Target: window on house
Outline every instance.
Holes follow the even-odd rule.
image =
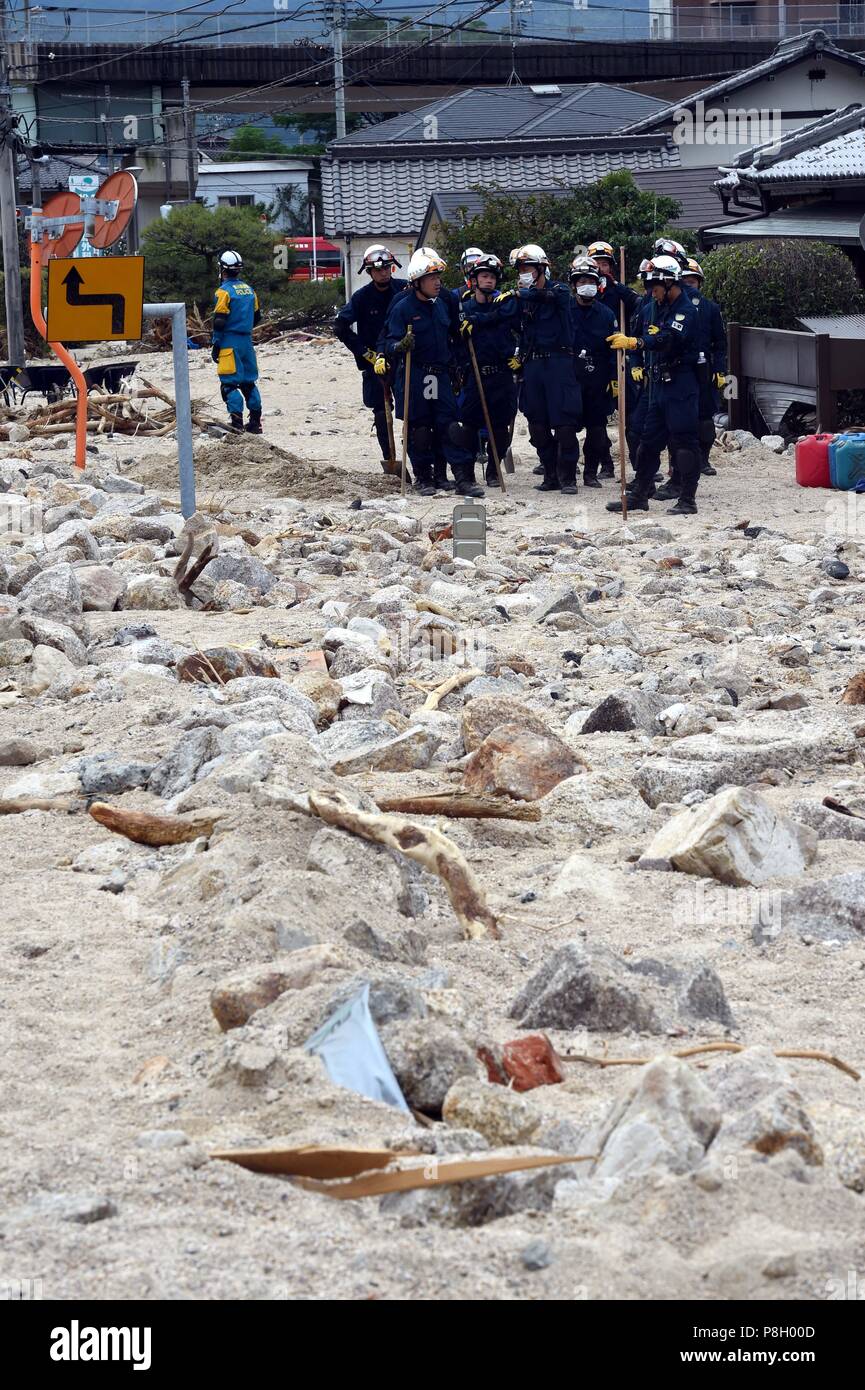
[[[254,201],[253,195],[219,195],[217,201],[218,205],[230,207],[249,206],[253,205]]]

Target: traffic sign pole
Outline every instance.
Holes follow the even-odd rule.
[[[87,413],[87,385],[82,372],[72,356],[61,343],[48,340],[48,333],[41,302],[41,209],[35,205],[38,197],[36,182],[34,178],[34,205],[32,212],[30,251],[30,305],[33,322],[60,361],[66,366],[77,392],[76,413],[75,467],[83,471],[86,461]]]

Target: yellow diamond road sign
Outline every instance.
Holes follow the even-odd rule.
[[[95,342],[107,340],[138,340],[142,334],[144,258],[140,257],[94,257],[90,258],[49,260],[48,267],[47,337],[50,342]]]

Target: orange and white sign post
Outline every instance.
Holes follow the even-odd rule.
[[[33,323],[67,370],[75,386],[77,398],[76,421],[75,466],[83,471],[86,459],[87,417],[87,387],[83,373],[62,342],[52,339],[42,310],[41,271],[51,261],[67,256],[86,233],[93,246],[103,249],[118,240],[132,216],[137,198],[137,185],[133,176],[125,171],[119,171],[109,177],[93,197],[64,192],[51,199],[44,208],[39,205],[38,180],[34,177],[34,205],[30,214],[30,306]],[[90,332],[82,332],[77,339],[101,341],[105,338],[133,336],[125,331],[128,316],[124,314],[123,331],[114,332],[114,317],[106,331],[91,339]],[[71,293],[66,296],[72,307],[80,296],[81,276],[79,272]],[[140,336],[140,294],[136,336]],[[128,321],[133,325],[137,319],[133,312]],[[53,275],[49,267],[49,283]]]

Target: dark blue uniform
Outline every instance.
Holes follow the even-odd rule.
[[[362,357],[365,351],[374,351],[384,328],[389,309],[395,298],[405,290],[407,281],[393,277],[384,288],[380,289],[371,281],[355,292],[339,312],[334,323],[335,336],[352,351],[362,375],[362,403],[373,412],[376,433],[383,459],[389,459],[390,451],[385,409],[383,379],[375,375],[372,365]]]
[[[471,432],[461,424],[450,373],[454,366],[458,331],[454,300],[446,291],[434,301],[421,300],[412,289],[393,302],[378,349],[397,363],[394,391],[397,418],[404,419],[406,355],[395,350],[410,326],[415,338],[411,363],[408,452],[417,482],[422,486],[433,483],[433,466],[437,456],[447,461],[459,486],[473,482],[474,451]]]
[[[460,299],[461,316],[472,324],[471,341],[477,361],[497,451],[500,460],[509,447],[517,408],[517,392],[512,369],[506,364],[516,353],[519,338],[520,302],[513,292],[497,290],[491,298],[480,304],[472,294]],[[485,430],[485,420],[473,368],[470,361],[460,401],[460,413],[463,424],[474,431]],[[499,483],[491,446],[487,439],[486,481],[490,484]]]
[[[710,451],[715,439],[714,415],[718,406],[718,396],[714,378],[717,372],[726,374],[727,364],[727,346],[726,331],[720,307],[716,302],[704,297],[700,289],[685,287],[688,295],[697,311],[700,354],[697,367],[699,391],[699,435],[702,467],[708,468]]]
[[[573,302],[574,335],[573,340],[575,373],[581,389],[583,420],[586,430],[584,449],[584,480],[596,479],[599,466],[607,464],[612,469],[612,459],[606,423],[615,402],[609,385],[617,378],[616,354],[605,340],[617,330],[618,325],[610,309],[596,297],[584,303],[575,295]]]
[[[635,468],[641,434],[649,401],[648,383],[645,374],[646,362],[641,348],[628,353],[627,364],[627,379],[629,383],[628,404],[626,419],[626,437],[631,467]],[[654,323],[656,315],[654,298],[648,292],[638,298],[636,307],[631,317],[628,330],[632,336],[645,337],[650,324]],[[634,381],[633,371],[637,369],[643,373],[642,381]]]
[[[543,490],[575,486],[579,454],[578,431],[582,424],[582,402],[573,362],[574,306],[569,286],[550,280],[540,287],[521,288],[518,293],[522,314],[522,343],[523,379],[520,395],[520,408],[528,420],[530,440],[544,469]]]
[[[667,445],[681,482],[682,500],[694,501],[700,470],[698,427],[698,387],[696,371],[699,349],[697,312],[687,294],[680,292],[677,297],[655,307],[655,322],[647,327],[643,340],[648,386],[648,402],[636,462],[635,491],[644,497],[648,495],[660,463],[660,452]]]

